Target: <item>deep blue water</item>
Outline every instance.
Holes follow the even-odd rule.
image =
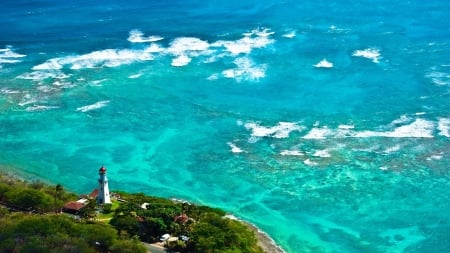
[[[96,186],[97,169],[103,164],[107,167],[111,188],[177,198],[222,208],[266,231],[287,252],[450,252],[450,219],[450,157],[450,1],[427,1],[234,1],[7,1],[0,2],[0,167],[5,171],[13,171],[28,177],[63,184],[65,188],[84,194]]]

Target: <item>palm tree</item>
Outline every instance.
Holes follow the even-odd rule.
[[[54,202],[55,210],[57,210],[57,199],[59,195],[60,195],[63,190],[63,187],[59,184],[57,184],[55,188],[55,197]]]

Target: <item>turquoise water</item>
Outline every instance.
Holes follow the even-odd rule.
[[[286,252],[450,252],[450,198],[450,99],[450,3],[446,1],[409,2],[381,1],[232,1],[131,1],[125,4],[121,1],[49,1],[1,1],[0,6],[0,163],[2,168],[50,182],[62,184],[65,188],[81,193],[90,192],[96,185],[98,167],[107,166],[110,188],[183,199],[222,208],[255,224],[270,235]]]

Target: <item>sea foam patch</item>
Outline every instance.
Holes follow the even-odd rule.
[[[10,64],[21,62],[20,58],[22,58],[26,56],[26,55],[15,52],[13,48],[10,46],[5,47],[7,48],[0,49],[0,67],[1,67],[3,63]]]
[[[439,130],[439,135],[444,136],[450,138],[450,118],[439,118],[438,123],[437,129]]]
[[[201,62],[206,63],[214,62],[223,57],[235,57],[241,54],[250,54],[253,49],[265,47],[275,41],[269,37],[275,34],[270,29],[264,28],[259,28],[243,34],[242,38],[232,41],[221,40],[210,44],[208,41],[193,37],[181,37],[173,39],[166,48],[153,42],[160,41],[163,37],[153,36],[145,36],[144,33],[137,29],[131,30],[128,39],[131,42],[136,43],[151,42],[147,47],[139,49],[105,49],[79,55],[70,55],[49,59],[42,63],[32,67],[33,73],[21,75],[20,78],[37,80],[41,80],[47,78],[56,78],[55,71],[62,71],[67,68],[74,70],[110,67],[116,67],[137,62],[141,62],[154,60],[156,56],[162,56],[167,55],[172,56],[171,65],[175,67],[180,67],[188,65],[194,57],[203,56],[208,56]],[[265,77],[266,65],[253,63],[248,57],[237,57],[233,62],[237,68],[227,69],[222,72],[222,76],[226,78],[232,78],[238,81],[249,80],[258,80]],[[130,76],[131,79],[137,76]],[[5,49],[3,54],[7,54]]]
[[[270,44],[274,43],[275,40],[270,38],[273,33],[268,29],[256,29],[248,33],[244,33],[244,37],[240,39],[233,41],[228,41],[222,40],[211,44],[212,47],[225,47],[226,51],[234,55],[244,54],[248,54],[254,49],[259,48],[263,48]]]
[[[296,31],[294,30],[290,31],[288,31],[282,35],[282,37],[290,39],[294,38],[296,35]]]
[[[289,122],[280,122],[276,125],[272,127],[265,127],[253,122],[249,122],[244,125],[244,127],[252,132],[251,135],[253,137],[264,137],[283,138],[287,138],[291,132],[296,131],[303,131],[304,127],[300,126],[295,123]]]
[[[145,36],[143,32],[137,29],[134,29],[129,32],[129,36],[127,40],[133,43],[137,43],[154,42],[159,41],[164,39],[163,37],[159,36]]]
[[[34,96],[28,93],[24,94],[24,95],[21,100],[18,104],[20,106],[24,106],[38,102],[38,99]]]
[[[18,90],[14,90],[7,88],[4,88],[0,89],[0,94],[18,94],[21,92]]]
[[[37,105],[32,105],[34,106],[30,106],[26,108],[26,111],[31,112],[42,111],[46,111],[58,108],[60,107],[54,106]]]
[[[208,42],[194,37],[181,37],[175,39],[171,42],[169,47],[166,51],[174,55],[180,55],[187,54],[195,52],[199,52],[207,50],[210,46]]]
[[[280,155],[285,156],[303,156],[304,154],[303,152],[296,150],[282,150],[280,153]]]
[[[331,154],[328,152],[331,150],[327,149],[323,149],[325,150],[316,150],[313,155],[314,156],[316,157],[327,158],[331,157]]]
[[[121,49],[107,49],[103,50],[97,51],[81,55],[68,56],[50,59],[43,63],[35,66],[31,69],[36,70],[58,70],[63,68],[63,66],[68,66],[74,70],[89,68],[111,67],[115,67],[126,64],[129,64],[140,61],[146,61],[153,60],[153,57],[151,53],[144,49],[143,50]]]
[[[357,57],[361,57],[365,58],[370,59],[375,63],[379,63],[379,61],[381,57],[380,50],[376,48],[366,48],[368,49],[358,50],[354,51],[352,55],[353,56]]]
[[[422,119],[416,119],[411,123],[400,126],[391,131],[362,131],[354,133],[353,137],[365,138],[366,137],[378,137],[401,138],[434,138],[433,133],[435,124],[434,122]]]
[[[249,81],[256,81],[260,79],[265,77],[266,68],[267,68],[265,64],[255,65],[249,58],[245,57],[240,57],[242,58],[237,58],[234,62],[236,68],[226,70],[222,71],[222,76],[226,78],[230,78],[234,79],[239,82],[244,81],[242,80]]]
[[[166,49],[166,52],[176,57],[172,60],[172,65],[178,67],[188,65],[191,61],[191,57],[199,56],[210,47],[209,43],[200,39],[192,37],[180,37],[182,38],[177,38],[171,42],[169,48]]]
[[[324,59],[322,60],[316,64],[313,65],[314,67],[319,68],[331,68],[333,67],[333,63],[328,61],[329,60]]]
[[[47,71],[37,70],[39,71],[34,71],[22,74],[16,77],[16,78],[29,80],[38,81],[42,81],[49,78],[54,79],[63,79],[68,78],[71,76],[67,74],[66,74],[59,70],[53,70]]]
[[[380,129],[393,129],[389,131],[359,130],[360,131],[355,130],[353,125],[340,125],[335,129],[324,126],[322,127],[317,123],[301,138],[309,140],[320,140],[333,138],[337,139],[342,138],[370,138],[375,137],[398,138],[434,138],[433,134],[436,129],[436,122],[419,118],[411,118],[405,115],[395,120],[389,124],[384,126],[380,126]],[[291,132],[296,131],[301,132],[305,130],[305,126],[300,126],[295,123],[287,122],[279,122],[276,126],[266,127],[254,122],[249,122],[243,125],[246,129],[251,130],[251,137],[256,138],[266,137],[281,138],[287,138]],[[437,129],[440,135],[450,137],[450,119],[444,118],[440,118],[437,124]],[[327,157],[329,156],[328,150],[323,150],[314,154],[314,156]],[[385,150],[386,153],[397,151],[400,147],[395,146],[390,149]]]
[[[240,148],[235,144],[231,142],[227,142],[227,145],[231,148],[231,152],[234,153],[241,153],[245,151]]]
[[[98,109],[103,107],[109,104],[110,101],[108,100],[103,100],[105,101],[100,101],[93,104],[80,107],[77,108],[76,111],[87,112],[89,111]]]
[[[430,79],[436,86],[450,86],[450,74],[446,73],[442,71],[439,71],[435,69],[434,69],[425,76]]]
[[[327,127],[323,127],[321,128],[317,127],[313,127],[305,136],[302,137],[305,139],[325,139],[328,137],[333,135],[333,131]]]
[[[171,65],[177,67],[185,66],[189,64],[190,63],[192,59],[189,57],[185,55],[181,55],[173,59]]]

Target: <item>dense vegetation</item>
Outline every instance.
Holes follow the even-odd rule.
[[[16,207],[20,210],[26,210],[34,212],[47,212],[54,211],[60,207],[66,202],[77,198],[76,194],[66,192],[60,184],[54,187],[43,184],[42,182],[36,181],[29,183],[8,177],[0,174],[0,201]]]
[[[106,224],[89,222],[85,220],[77,220],[66,215],[54,213],[55,208],[59,207],[67,200],[76,199],[76,195],[64,192],[61,186],[50,187],[38,182],[34,182],[30,184],[17,180],[12,180],[0,174],[0,202],[12,209],[20,212],[10,212],[5,206],[0,206],[0,252],[31,252],[35,253],[46,252],[88,252],[135,253],[146,252],[145,247],[136,239],[131,239],[120,237],[114,228]]]
[[[73,218],[63,215],[44,215],[16,213],[4,214],[0,219],[0,252],[31,252],[35,253],[46,252],[53,252],[57,253],[62,252],[100,252],[123,253],[128,252],[133,253],[146,252],[145,247],[137,240],[128,240],[121,238],[117,235],[117,231],[108,225],[98,223],[92,224],[81,222],[76,222]]]
[[[255,234],[243,223],[226,217],[224,211],[204,206],[200,206],[154,197],[150,197],[143,194],[131,194],[120,192],[120,201],[116,201],[111,205],[104,205],[100,211],[95,205],[95,201],[91,201],[80,213],[80,220],[63,214],[55,214],[55,210],[59,209],[66,202],[76,200],[77,196],[64,190],[62,186],[51,187],[38,182],[27,183],[0,175],[0,242],[0,252],[138,252],[147,252],[140,242],[158,242],[163,234],[170,234],[171,238],[165,242],[165,247],[181,252],[194,252],[203,253],[224,252],[263,253],[262,249],[258,246]],[[92,218],[96,216],[106,214],[108,218],[101,222]]]
[[[167,242],[167,247],[182,252],[264,252],[257,245],[257,240],[253,232],[248,229],[243,223],[232,219],[226,218],[224,211],[204,206],[192,205],[188,203],[175,202],[165,199],[153,197],[149,197],[142,194],[132,194],[120,193],[121,197],[124,201],[115,211],[113,218],[110,223],[118,230],[120,234],[134,235],[139,237],[142,241],[153,242],[158,241],[161,235],[168,233],[176,237],[183,238],[186,240],[176,240]]]

